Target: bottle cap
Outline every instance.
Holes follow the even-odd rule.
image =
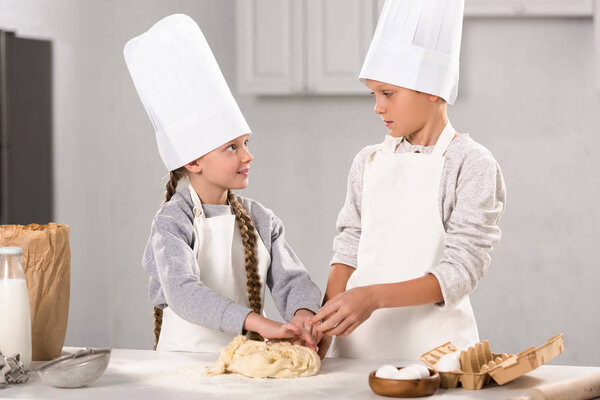
[[[22,253],[22,248],[20,247],[0,247],[0,255],[21,255]]]

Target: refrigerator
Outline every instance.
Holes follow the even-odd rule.
[[[19,37],[13,32],[0,30],[0,224],[28,224],[32,223],[45,224],[53,220],[53,176],[52,153],[52,47],[50,41]]]

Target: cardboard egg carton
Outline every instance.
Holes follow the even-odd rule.
[[[511,381],[539,367],[564,351],[563,333],[550,338],[543,346],[529,348],[515,355],[507,353],[500,354],[491,352],[489,342],[485,340],[465,350],[461,351],[459,359],[461,366],[461,371],[439,372],[442,388],[456,388],[460,382],[463,388],[473,390],[478,390],[491,383],[492,380],[501,385]],[[455,353],[457,348],[449,342],[429,351],[421,356],[421,360],[430,367],[435,369],[440,358],[446,354]]]
[[[446,388],[452,388],[457,387],[460,381],[463,388],[475,390],[480,389],[491,382],[491,378],[489,372],[511,357],[511,355],[506,353],[502,354],[491,353],[489,342],[485,340],[465,350],[460,353],[459,359],[461,366],[461,370],[449,372],[439,372],[441,379],[441,387]],[[459,350],[451,343],[449,342],[434,349],[423,355],[421,359],[432,368],[436,368],[440,358],[447,354],[453,353]]]

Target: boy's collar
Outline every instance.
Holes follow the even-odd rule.
[[[413,145],[405,139],[407,138],[405,136],[399,137],[395,137],[387,134],[384,139],[382,146],[382,151],[388,153],[395,153],[399,145],[405,140],[409,145]],[[448,130],[456,133],[449,120],[448,120],[438,139],[443,136],[441,135]],[[428,145],[424,147],[429,147]],[[432,146],[434,146],[438,143],[437,143]]]
[[[395,153],[400,143],[405,140],[405,136],[399,137],[395,137],[388,134],[389,135],[386,135],[382,144],[382,150],[387,153]]]

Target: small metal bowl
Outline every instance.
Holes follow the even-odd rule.
[[[100,377],[106,369],[110,360],[111,349],[107,348],[101,349],[96,349],[88,348],[72,354],[64,356],[48,362],[35,369],[43,382],[51,386],[62,388],[73,388],[82,387],[90,384]]]
[[[407,398],[414,397],[419,397],[432,395],[440,386],[440,376],[438,372],[432,369],[428,369],[430,374],[429,377],[421,379],[411,379],[401,380],[381,378],[375,376],[376,371],[372,371],[369,375],[369,385],[373,392],[380,395],[391,397]],[[399,370],[404,367],[398,367]]]

